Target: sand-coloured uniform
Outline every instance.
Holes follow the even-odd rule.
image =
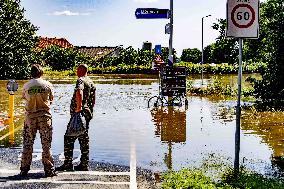
[[[53,99],[53,87],[51,83],[41,78],[31,80],[24,85],[23,90],[22,96],[25,101],[25,108],[26,112],[25,121],[23,132],[23,150],[21,164],[21,171],[29,171],[32,159],[33,146],[35,138],[37,131],[39,131],[41,140],[42,148],[42,162],[46,173],[50,172],[54,170],[54,166],[53,159],[50,152],[52,137],[52,118],[50,110],[50,106]]]

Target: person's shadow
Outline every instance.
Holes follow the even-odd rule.
[[[26,176],[21,176],[20,174],[9,176],[0,176],[0,183],[6,182],[9,181],[16,181],[27,180],[34,179],[32,180],[37,179],[46,178],[45,174],[43,172],[41,173],[28,173],[28,175]]]

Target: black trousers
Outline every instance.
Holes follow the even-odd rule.
[[[77,137],[69,136],[65,136],[64,134],[64,154],[65,158],[64,163],[66,165],[71,165],[73,160],[73,156],[74,144],[77,138],[78,140],[80,145],[81,157],[80,159],[81,163],[79,163],[83,166],[88,166],[89,162],[89,139],[88,132],[89,122],[91,121],[87,121],[87,130],[81,135]]]

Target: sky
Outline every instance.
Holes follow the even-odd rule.
[[[165,25],[171,20],[167,19],[136,19],[135,14],[136,8],[154,8],[169,9],[170,5],[170,0],[22,0],[21,3],[25,10],[25,18],[29,19],[34,25],[39,27],[37,34],[44,37],[50,37],[65,38],[72,44],[76,46],[115,46],[122,45],[125,47],[132,46],[137,49],[142,47],[143,42],[148,41],[152,42],[154,48],[155,45],[169,46],[169,35],[165,33]],[[181,56],[182,50],[188,48],[197,48],[201,49],[202,25],[202,17],[209,15],[213,15],[204,19],[204,47],[214,42],[219,33],[211,27],[218,18],[226,18],[226,0],[174,0],[173,4],[174,8],[174,23],[173,46]]]

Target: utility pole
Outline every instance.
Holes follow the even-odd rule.
[[[202,87],[203,85],[203,70],[204,56],[204,45],[203,47],[204,40],[203,36],[204,26],[203,27],[204,23],[203,25],[204,19],[205,18],[210,16],[212,15],[208,15],[204,17],[202,17],[202,59],[201,64],[202,70],[201,68],[202,74]]]
[[[173,66],[173,0],[170,0],[170,32],[169,47],[169,56],[168,58],[170,67],[171,66]]]

